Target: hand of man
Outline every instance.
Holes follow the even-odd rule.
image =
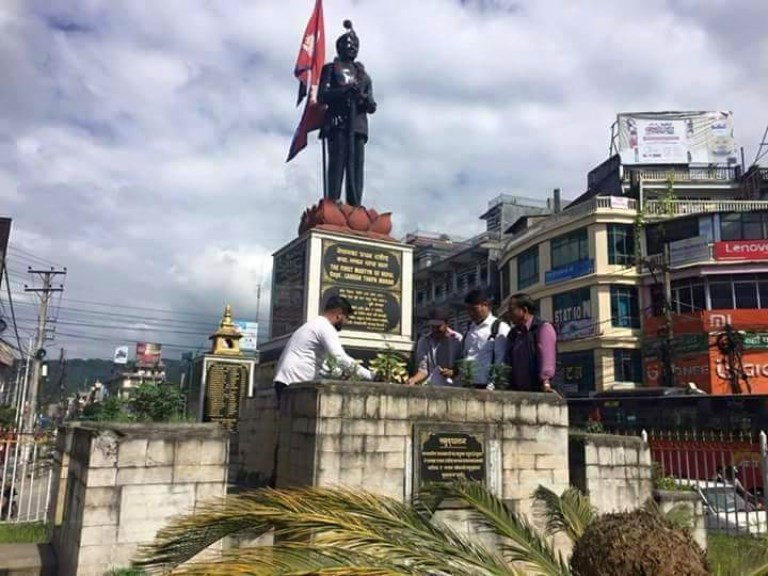
[[[453,369],[449,368],[440,368],[440,373],[443,377],[448,378],[453,378],[454,374],[454,373]]]

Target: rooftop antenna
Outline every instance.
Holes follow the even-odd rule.
[[[755,158],[752,164],[753,166],[758,164],[760,160],[768,154],[768,125],[767,125],[764,132],[763,136],[757,150]]]

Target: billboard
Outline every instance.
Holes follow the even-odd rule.
[[[550,284],[591,274],[594,272],[594,259],[583,259],[549,270],[545,272],[545,284]]]
[[[128,360],[129,348],[128,346],[120,346],[115,348],[113,359],[113,364],[127,364]]]
[[[161,344],[140,342],[136,344],[136,363],[137,367],[154,367],[159,365],[161,360]]]
[[[733,136],[733,120],[731,112],[713,111],[693,112],[625,113],[617,116],[619,153],[623,165],[662,164],[687,164],[730,165],[738,163],[737,148]]]
[[[579,289],[553,295],[552,299],[553,309],[553,324],[557,327],[558,335],[558,340],[563,341],[594,336],[596,323],[592,319],[591,295],[589,286]]]
[[[243,321],[239,320],[234,320],[233,323],[238,330],[242,335],[240,342],[240,349],[243,351],[256,351],[258,348],[258,323],[256,322]]]
[[[768,241],[764,240],[735,240],[733,241],[723,241],[714,243],[713,255],[715,260],[764,260],[768,259]]]

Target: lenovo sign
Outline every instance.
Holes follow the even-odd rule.
[[[724,241],[714,243],[713,254],[715,260],[768,260],[768,240],[739,240],[737,241]]]

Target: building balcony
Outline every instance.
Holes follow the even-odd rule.
[[[637,201],[632,198],[613,196],[597,196],[590,199],[568,207],[562,211],[552,215],[530,227],[510,237],[509,242],[519,242],[534,235],[538,235],[581,217],[596,213],[615,213],[631,215],[635,214],[637,209]]]
[[[672,218],[689,215],[728,212],[739,212],[768,211],[768,201],[762,200],[673,200],[669,201],[663,200],[647,200],[644,204],[644,211],[647,218],[656,219]]]
[[[666,183],[672,180],[673,184],[686,183],[700,183],[737,184],[741,176],[741,166],[702,167],[657,166],[655,167],[638,167],[626,168],[623,173],[622,183],[629,183],[632,173],[638,174],[642,181],[648,183]]]
[[[751,240],[738,240],[711,242],[702,237],[696,237],[671,243],[669,250],[669,267],[675,269],[692,265],[755,262],[768,262],[768,240],[763,239]],[[660,269],[665,265],[663,253],[648,256],[645,260],[652,267]]]

